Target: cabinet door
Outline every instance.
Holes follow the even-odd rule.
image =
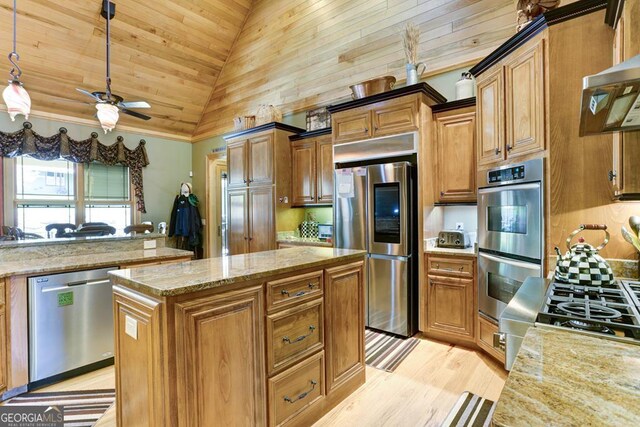
[[[317,142],[317,167],[316,202],[324,204],[333,204],[334,178],[333,149],[332,141],[328,139],[326,140],[321,140]]]
[[[373,106],[373,136],[378,136],[389,135],[417,130],[418,128],[418,103],[416,97],[409,97],[409,99],[403,98],[382,102]]]
[[[178,408],[179,426],[197,426],[266,425],[266,390],[264,348],[263,287],[258,287],[229,292],[183,303],[177,303],[175,310],[178,386]]]
[[[372,134],[371,123],[371,111],[366,107],[362,107],[351,110],[335,113],[332,117],[332,135],[334,144],[365,139],[370,138]]]
[[[438,198],[440,203],[451,202],[472,202],[477,200],[476,179],[476,129],[475,112],[436,117],[436,145],[438,154],[437,171],[439,194]]]
[[[249,189],[249,252],[257,252],[271,250],[275,249],[274,203],[273,196],[273,186],[257,187]]]
[[[228,145],[227,152],[227,164],[228,176],[227,183],[229,188],[237,188],[246,186],[248,181],[247,146],[247,141],[238,141]]]
[[[316,195],[316,144],[315,140],[303,140],[292,143],[292,206],[302,206],[315,203]]]
[[[482,76],[477,82],[477,110],[478,130],[477,134],[478,144],[478,148],[477,152],[479,165],[486,165],[504,159],[504,139],[503,96],[504,86],[502,69],[498,67],[494,71]]]
[[[513,157],[545,150],[544,119],[545,106],[544,85],[544,39],[540,41],[528,50],[516,57],[505,65],[506,84],[505,89],[506,115],[506,148],[508,157]]]
[[[325,270],[325,279],[325,325],[325,346],[327,358],[327,389],[329,394],[351,377],[364,369],[364,294],[362,262]]]
[[[228,190],[228,216],[227,220],[228,224],[228,247],[230,255],[243,254],[248,252],[248,240],[249,236],[248,227],[248,191],[245,189]]]
[[[273,143],[273,135],[267,135],[250,139],[249,140],[250,151],[249,158],[250,167],[249,170],[249,185],[273,184],[273,152],[274,148]]]
[[[429,275],[428,280],[428,296],[427,319],[429,330],[455,335],[461,338],[474,338],[474,309],[473,280],[456,278],[433,276]]]

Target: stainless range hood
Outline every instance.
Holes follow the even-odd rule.
[[[583,86],[580,125],[580,136],[618,131],[640,130],[640,54],[600,73],[583,78]]]

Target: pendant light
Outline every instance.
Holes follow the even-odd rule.
[[[30,112],[31,102],[29,95],[24,88],[22,83],[19,79],[22,74],[21,70],[17,63],[20,57],[17,52],[16,41],[17,14],[16,5],[17,0],[13,0],[13,51],[8,55],[9,61],[13,66],[10,71],[11,79],[8,86],[3,90],[3,97],[7,110],[12,121],[15,121],[16,115],[23,114],[27,120]]]

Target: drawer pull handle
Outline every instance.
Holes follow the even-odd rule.
[[[293,399],[287,396],[284,396],[284,401],[292,404],[306,397],[314,390],[317,383],[315,380],[310,380],[311,387],[312,388],[308,390],[299,394],[295,399]]]
[[[460,266],[459,269],[460,272],[463,272],[464,268],[464,266]]]
[[[313,331],[317,328],[313,325],[309,325],[309,334],[299,336],[292,341],[288,336],[283,336],[282,341],[289,344],[293,344],[302,341],[307,338],[313,334]]]
[[[294,294],[293,293],[293,297],[299,297],[305,295],[309,293],[309,291],[300,291]],[[289,291],[283,289],[281,292],[282,295],[287,295],[285,296],[290,297],[292,296]],[[316,285],[316,283],[310,282],[308,285],[309,289],[314,289]]]

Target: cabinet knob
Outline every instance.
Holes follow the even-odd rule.
[[[439,263],[436,263],[436,269],[439,269],[440,267]]]
[[[460,272],[463,272],[464,268],[463,266],[460,266],[459,269]]]
[[[244,240],[248,240],[248,237],[246,236],[244,236]]]
[[[613,182],[616,177],[617,177],[617,173],[613,171],[609,171],[608,173],[608,177],[609,181]]]
[[[440,196],[444,196],[445,195],[444,191],[441,191],[440,194]]]
[[[378,129],[379,129],[377,125],[375,126],[374,127],[374,131],[378,131]]]
[[[513,146],[509,144],[507,144],[506,148],[508,149],[506,150],[510,152],[513,148]]]
[[[498,148],[495,148],[495,155],[499,155],[501,152],[502,151]]]
[[[370,130],[369,129],[365,127],[364,129],[364,133],[366,133]]]
[[[245,179],[242,180],[244,181],[242,182],[247,183],[247,180]]]

